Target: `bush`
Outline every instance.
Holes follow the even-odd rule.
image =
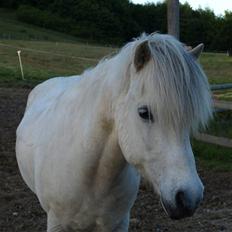
[[[72,20],[67,18],[63,18],[60,16],[55,14],[48,11],[38,9],[31,6],[25,5],[21,5],[17,10],[17,18],[21,21],[39,26],[46,28],[52,29],[63,32],[67,32],[71,30],[73,22]]]
[[[17,10],[17,18],[21,21],[42,27],[68,33],[81,38],[86,38],[92,41],[98,40],[99,42],[103,41],[104,42],[112,42],[116,44],[122,42],[119,23],[113,17],[110,13],[106,11],[105,13],[95,19],[95,21],[89,19],[87,20],[78,20],[72,19],[58,15],[58,14],[54,13],[27,5],[21,5]]]

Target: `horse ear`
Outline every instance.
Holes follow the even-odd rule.
[[[199,58],[204,48],[204,44],[202,43],[200,44],[188,52],[191,54],[191,55],[197,59]]]
[[[143,42],[136,48],[134,60],[134,64],[137,72],[141,70],[144,66],[150,59],[151,57],[151,53],[150,49],[148,45],[148,41],[145,41]]]

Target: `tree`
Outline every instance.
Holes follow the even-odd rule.
[[[150,33],[157,31],[163,33],[167,33],[167,6],[168,0],[158,4],[146,3],[145,5],[135,4],[128,0],[38,0],[11,0],[0,2],[0,6],[12,8],[19,7],[18,12],[19,19],[26,22],[53,29],[65,32],[83,38],[104,42],[121,43],[129,40],[134,37],[136,37],[143,32]],[[208,50],[226,51],[232,47],[231,41],[232,35],[232,13],[227,11],[224,17],[218,17],[209,9],[201,9],[193,10],[189,4],[180,4],[180,37],[182,41],[189,45],[195,46],[197,44],[203,42]],[[178,0],[169,0],[176,3],[177,5]],[[32,8],[25,8],[25,5]],[[24,5],[23,8],[18,6]]]

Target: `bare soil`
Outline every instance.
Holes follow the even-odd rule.
[[[19,173],[15,157],[15,134],[16,128],[22,117],[25,107],[27,96],[31,89],[24,89],[0,88],[0,232],[37,232],[46,231],[46,216],[40,206],[36,197],[27,187],[24,183]],[[168,218],[164,212],[157,198],[151,189],[144,184],[141,185],[137,200],[132,210],[130,224],[130,232],[174,232],[178,231],[195,232],[216,232],[223,231],[227,232],[232,231],[232,172],[216,172],[212,170],[206,170],[200,165],[199,172],[205,186],[205,196],[204,201],[193,217],[177,221],[173,221]]]

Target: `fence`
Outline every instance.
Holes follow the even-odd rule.
[[[195,137],[196,139],[201,141],[218,145],[227,147],[232,148],[232,139],[221,137],[216,136],[202,133],[199,133],[195,135]],[[230,110],[232,110],[232,102],[219,100],[214,99],[214,105],[215,109]],[[232,83],[227,83],[229,84],[225,84],[211,85],[211,90],[213,91],[218,90],[222,90],[231,89],[232,87]]]

